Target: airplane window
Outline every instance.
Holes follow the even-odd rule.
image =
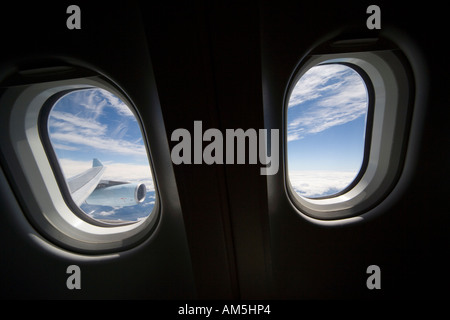
[[[332,63],[316,65],[305,72],[295,84],[288,101],[287,120],[287,148],[288,176],[292,187],[299,196],[313,199],[334,197],[341,194],[351,187],[363,169],[366,134],[366,125],[368,113],[368,93],[364,80],[355,69],[344,64]]]
[[[66,199],[77,211],[81,210],[83,216],[101,223],[117,225],[142,220],[151,214],[155,205],[155,191],[152,174],[140,125],[131,109],[117,96],[106,90],[95,87],[91,88],[71,91],[59,98],[49,111],[47,119],[48,136],[55,159],[59,166],[64,186],[60,187]]]

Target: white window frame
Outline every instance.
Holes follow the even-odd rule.
[[[370,135],[370,142],[365,146],[371,149],[365,151],[368,155],[367,164],[364,172],[352,188],[336,196],[319,199],[313,199],[302,197],[295,192],[289,180],[287,160],[285,174],[286,187],[290,200],[297,209],[299,213],[315,219],[328,220],[334,220],[352,217],[362,214],[375,206],[389,193],[398,179],[402,168],[404,153],[403,147],[407,140],[408,117],[410,102],[411,88],[406,69],[399,57],[390,50],[312,55],[302,64],[290,83],[285,98],[284,108],[285,128],[287,128],[287,111],[290,95],[298,79],[307,71],[314,66],[326,63],[341,63],[354,67],[363,71],[373,87],[373,102],[373,115],[371,132],[365,132]],[[287,159],[287,129],[285,129],[285,159]]]
[[[11,164],[11,173],[17,186],[31,192],[22,197],[27,214],[35,227],[48,238],[64,247],[78,251],[92,253],[102,253],[118,251],[129,248],[146,239],[154,228],[159,218],[160,211],[157,184],[155,180],[155,206],[152,213],[147,218],[131,224],[106,227],[89,223],[87,219],[82,219],[72,211],[64,200],[44,146],[39,134],[39,115],[42,108],[49,98],[59,93],[84,88],[101,88],[111,92],[124,101],[132,110],[135,115],[142,130],[144,139],[146,140],[139,116],[130,100],[108,81],[98,75],[86,77],[20,85],[14,85],[7,88],[0,100],[0,105],[9,110],[9,118],[3,121],[9,122],[1,130],[10,129],[6,132],[1,132],[0,144],[3,152],[10,152],[14,157]],[[148,156],[150,167],[152,160]]]

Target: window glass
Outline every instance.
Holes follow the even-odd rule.
[[[135,116],[128,106],[119,98],[110,92],[99,88],[92,88],[73,91],[63,96],[52,106],[47,119],[48,137],[66,184],[65,193],[84,214],[98,221],[115,224],[134,222],[146,218],[152,213],[156,198],[151,170],[140,126]]]
[[[288,176],[292,187],[300,196],[308,198],[318,198],[335,196],[344,191],[355,179],[362,168],[364,157],[366,126],[368,111],[368,95],[365,83],[361,76],[351,67],[341,64],[322,64],[310,68],[298,81],[293,89],[289,98],[287,114],[287,145]]]

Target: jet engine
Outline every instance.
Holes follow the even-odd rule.
[[[86,203],[92,205],[98,205],[115,207],[120,206],[130,206],[138,204],[143,202],[146,196],[146,188],[145,184],[128,183],[124,184],[120,184],[111,186],[99,187],[93,191],[90,195],[86,200]]]

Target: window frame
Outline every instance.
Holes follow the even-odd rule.
[[[298,213],[310,218],[321,220],[337,220],[358,216],[370,210],[382,201],[394,187],[400,176],[404,160],[408,138],[408,132],[411,121],[411,108],[414,86],[411,80],[409,67],[404,57],[398,50],[392,49],[369,51],[354,51],[331,53],[313,53],[304,58],[299,64],[288,83],[284,98],[283,114],[284,150],[285,168],[284,175],[285,187],[290,201]],[[370,142],[366,143],[364,154],[368,156],[364,172],[360,171],[361,176],[342,192],[331,197],[317,198],[310,198],[300,197],[290,184],[287,154],[287,112],[290,95],[299,78],[312,67],[324,63],[342,63],[352,67],[360,73],[367,86],[372,86],[372,96],[368,103],[372,105],[372,117],[369,129],[366,125],[366,135],[370,135]]]
[[[139,114],[129,98],[115,85],[105,77],[88,72],[76,71],[53,79],[35,74],[29,84],[14,80],[10,85],[7,80],[0,101],[5,108],[4,130],[8,131],[2,135],[0,142],[3,152],[8,152],[8,158],[3,158],[1,162],[6,162],[9,168],[10,180],[14,186],[24,208],[25,213],[32,224],[43,235],[51,241],[62,247],[78,252],[93,254],[99,254],[120,251],[133,247],[147,239],[155,230],[160,219],[160,196],[149,148],[148,139]],[[94,223],[83,213],[84,217],[80,217],[65,200],[63,194],[64,188],[60,188],[61,181],[49,155],[52,148],[47,148],[40,134],[40,115],[47,103],[56,97],[74,90],[86,89],[88,88],[101,88],[114,94],[127,104],[135,115],[140,128],[146,149],[155,188],[155,205],[152,213],[146,218],[134,223],[110,226],[102,223]]]

